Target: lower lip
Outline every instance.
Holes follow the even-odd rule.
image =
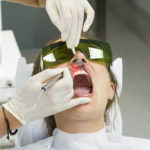
[[[93,92],[91,93],[78,93],[74,92],[74,98],[83,97],[92,97],[93,96]]]

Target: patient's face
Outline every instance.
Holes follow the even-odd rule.
[[[74,97],[72,98],[84,97],[88,97],[92,100],[91,101],[90,103],[80,105],[75,107],[71,109],[66,110],[55,115],[55,119],[63,118],[76,120],[80,120],[95,119],[100,117],[102,118],[104,117],[104,113],[107,103],[108,99],[112,99],[114,95],[114,86],[112,82],[110,80],[109,75],[107,69],[104,64],[100,64],[88,61],[84,55],[79,51],[77,51],[77,56],[79,60],[83,60],[84,62],[84,66],[80,68],[78,72],[74,73],[72,70],[73,62],[75,58],[74,58],[69,62],[62,64],[56,67],[62,68],[67,67],[68,67],[72,76],[73,80],[74,90]]]

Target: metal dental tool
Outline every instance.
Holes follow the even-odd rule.
[[[50,80],[46,85],[42,87],[39,95],[35,101],[35,103],[30,114],[29,115],[27,120],[26,123],[21,131],[19,138],[17,140],[14,150],[17,150],[19,144],[24,132],[26,129],[33,114],[37,105],[39,102],[41,97],[45,91],[56,83],[59,79],[63,77],[63,73],[61,73],[57,75]]]
[[[84,64],[84,62],[83,61],[78,59],[76,55],[75,56],[75,61],[73,63],[74,66],[76,64],[78,68],[83,66]]]
[[[72,51],[74,55],[76,54],[75,47],[72,47]]]
[[[73,61],[72,70],[73,74],[74,73],[78,71],[80,67],[83,67],[84,63],[82,60],[78,60],[77,55],[76,58],[74,62]]]
[[[84,63],[82,60],[77,60],[76,65],[77,63],[78,68],[81,67],[83,67]]]

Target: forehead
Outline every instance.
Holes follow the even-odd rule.
[[[56,40],[51,43],[56,43],[62,41],[62,39],[60,38]]]

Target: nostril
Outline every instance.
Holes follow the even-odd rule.
[[[71,62],[73,63],[77,62],[77,59],[75,59]]]
[[[87,62],[83,59],[81,60],[85,63]]]

